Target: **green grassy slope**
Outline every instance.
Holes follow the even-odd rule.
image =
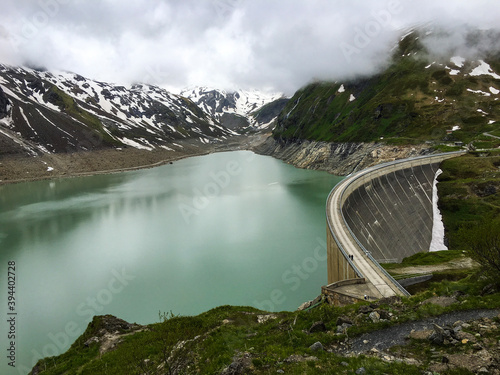
[[[500,151],[488,151],[471,153],[462,157],[446,160],[441,167],[444,173],[439,176],[438,192],[439,196],[439,207],[442,214],[450,249],[460,249],[462,245],[460,240],[459,231],[461,227],[478,226],[482,223],[500,217]]]
[[[80,107],[74,99],[55,86],[52,86],[48,92],[44,95],[48,98],[48,101],[57,106],[63,111],[75,119],[86,125],[98,134],[99,138],[103,140],[106,144],[117,145],[119,146],[123,144],[116,140],[108,134],[99,118]]]
[[[401,361],[388,361],[372,356],[343,356],[341,351],[347,348],[344,343],[348,339],[364,333],[449,312],[474,308],[500,308],[500,292],[481,296],[485,283],[475,275],[456,282],[443,281],[431,284],[428,290],[408,298],[371,303],[365,302],[339,308],[324,303],[309,311],[280,312],[271,314],[248,307],[222,306],[194,317],[161,316],[161,322],[143,327],[135,333],[124,330],[114,349],[100,352],[103,330],[109,325],[102,316],[95,317],[83,335],[62,355],[41,360],[36,364],[38,374],[50,375],[63,374],[258,374],[284,373],[291,374],[352,374],[361,367],[365,368],[367,374],[421,374],[435,359],[432,355],[445,349],[441,346],[429,343],[426,351],[418,352],[419,344],[408,342],[404,349],[410,357],[419,359],[420,364],[407,364]],[[458,295],[456,302],[448,307],[422,302],[437,295]],[[367,313],[368,305],[391,318],[378,322],[372,322]],[[354,323],[346,332],[337,334],[337,326],[347,319]],[[463,369],[451,369],[441,374],[473,374]],[[470,351],[472,344],[459,347],[449,347],[453,352]],[[314,351],[309,346],[319,341],[325,350]],[[320,321],[324,323],[323,329],[310,330],[314,323]],[[498,335],[499,329],[491,335]],[[117,330],[106,328],[108,332]]]
[[[392,64],[384,71],[373,77],[346,82],[319,82],[310,84],[297,92],[280,115],[273,134],[275,138],[285,140],[301,139],[338,142],[358,142],[379,141],[383,136],[384,142],[400,144],[421,143],[425,141],[446,142],[462,141],[469,142],[485,131],[499,131],[499,125],[493,123],[500,115],[500,103],[489,88],[500,89],[500,80],[490,75],[470,76],[470,72],[479,65],[479,61],[467,62],[460,68],[448,60],[434,63],[421,43],[419,34],[415,32],[402,40],[393,55]],[[484,60],[494,69],[500,65],[498,58],[491,57]],[[455,126],[461,129],[447,134]]]

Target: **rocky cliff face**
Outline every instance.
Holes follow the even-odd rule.
[[[310,141],[301,141],[289,142],[279,141],[269,137],[264,143],[256,147],[254,151],[260,154],[272,156],[300,168],[312,169],[325,171],[337,175],[346,175],[374,165],[395,160],[422,155],[430,154],[432,151],[428,146],[393,146],[374,143],[334,143]]]
[[[3,91],[1,87],[0,88],[0,119],[4,118],[8,113],[7,108],[8,104],[9,104],[8,100]]]
[[[284,107],[281,103],[286,103],[288,99],[284,98],[282,93],[267,93],[256,91],[241,90],[233,92],[227,92],[222,90],[204,87],[193,87],[195,88],[186,89],[181,92],[182,95],[191,100],[205,112],[207,116],[213,117],[218,122],[225,127],[236,131],[251,130],[256,130],[272,122],[279,114]],[[257,113],[262,110],[267,116],[257,116]]]
[[[137,84],[126,87],[85,78],[77,74],[66,72],[55,73],[24,68],[0,65],[0,142],[13,151],[18,149],[27,154],[67,153],[103,149],[128,147],[148,150],[161,149],[180,149],[179,142],[187,140],[194,144],[201,145],[215,143],[238,134],[220,125],[217,120],[203,112],[199,107],[187,98],[171,93],[164,89],[153,85]]]

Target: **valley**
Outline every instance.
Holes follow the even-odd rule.
[[[35,157],[21,154],[5,155],[0,158],[0,184],[28,181],[109,173],[115,173],[130,170],[148,168],[176,161],[184,158],[208,154],[216,152],[223,152],[244,149],[251,149],[262,142],[266,135],[258,134],[245,136],[234,136],[222,142],[205,144],[193,141],[178,141],[177,147],[171,149],[159,148],[148,150],[127,146],[116,148],[106,148],[89,151],[83,151],[68,153],[44,153]]]
[[[38,330],[36,355],[22,353],[25,369],[35,366],[31,374],[102,373],[326,373],[359,373],[421,373],[472,374],[484,369],[498,375],[499,279],[487,277],[478,261],[462,254],[466,243],[461,227],[483,227],[486,220],[498,223],[500,123],[500,56],[497,51],[464,58],[456,50],[439,57],[425,46],[431,32],[416,29],[404,34],[391,51],[389,63],[376,74],[335,81],[313,80],[291,96],[247,90],[228,91],[206,87],[191,87],[176,94],[156,85],[137,83],[127,86],[97,81],[74,73],[0,65],[0,182],[3,228],[0,238],[6,257],[17,254],[36,278],[22,287],[34,307],[38,300],[53,331],[46,331],[30,319],[31,329]],[[442,260],[439,254],[417,254],[385,268],[398,279],[428,271],[436,277],[413,292],[413,296],[333,307],[320,297],[295,310],[302,301],[315,298],[326,278],[324,257],[324,200],[332,187],[345,176],[385,162],[455,150],[468,151],[468,155],[443,163],[438,188],[448,243],[459,261]],[[122,264],[137,271],[137,282],[105,308],[74,318],[87,295],[107,295],[102,283]],[[383,328],[406,327],[417,321],[419,332],[447,312],[471,321],[453,326],[445,319],[424,336],[399,333],[397,346],[378,349],[376,340],[387,342],[389,337],[378,334]],[[90,279],[92,287],[75,296],[68,287],[58,297],[32,291],[38,275],[53,268],[77,290]],[[47,350],[60,324],[77,318],[81,332],[55,351]],[[470,44],[499,35],[476,30],[467,36]],[[249,171],[230,175],[225,171],[235,161]],[[275,267],[263,272],[262,261],[270,256]],[[56,289],[61,280],[38,276]],[[51,310],[44,298],[59,301],[59,309]],[[130,324],[105,314],[110,313],[140,324]],[[470,363],[460,363],[456,354],[469,357]],[[218,185],[213,180],[222,174],[227,177]],[[159,323],[152,323],[159,308]],[[25,338],[33,333],[25,328]]]

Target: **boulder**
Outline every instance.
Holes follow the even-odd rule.
[[[411,339],[418,340],[429,340],[430,336],[432,335],[434,331],[432,330],[426,330],[416,331],[412,330],[409,335],[408,337]]]
[[[221,375],[236,375],[243,374],[247,373],[249,368],[252,366],[252,362],[250,353],[246,352],[240,354],[233,358],[233,362],[226,368],[221,372]]]
[[[274,320],[278,318],[277,317],[275,314],[268,314],[266,315],[257,315],[257,320],[259,324],[265,323],[266,322],[270,320]]]
[[[385,310],[377,310],[378,315],[379,313],[380,319],[389,320],[391,319],[391,316],[392,314]]]
[[[467,332],[461,331],[459,331],[455,333],[456,339],[461,341],[466,340],[468,341],[466,342],[476,342],[476,337],[472,334]]]
[[[99,343],[100,341],[98,337],[96,336],[94,336],[92,337],[86,341],[84,342],[84,346],[87,347],[91,346],[94,343]]]
[[[336,333],[341,334],[345,334],[348,328],[352,326],[351,324],[343,323],[342,325],[338,326],[337,325]]]
[[[319,342],[316,342],[309,347],[310,350],[315,351],[323,351],[324,349],[322,343],[318,341]]]
[[[353,324],[352,320],[348,317],[344,315],[342,316],[338,317],[336,325],[341,325],[345,323],[346,324],[352,325]]]
[[[309,330],[309,333],[320,332],[326,332],[326,327],[323,321],[320,321],[313,323]]]
[[[431,335],[429,336],[429,340],[433,343],[437,345],[443,345],[446,337],[445,330],[437,324],[433,324],[433,331]]]
[[[380,321],[380,316],[378,312],[374,311],[369,314],[369,318],[371,319],[373,323],[376,323]]]
[[[358,312],[363,314],[367,314],[373,311],[374,309],[371,307],[367,305],[363,305],[362,307],[361,305],[358,311]]]

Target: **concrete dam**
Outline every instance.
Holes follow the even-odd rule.
[[[327,216],[328,285],[323,288],[323,292],[332,304],[343,304],[362,299],[376,299],[385,297],[410,295],[407,291],[379,265],[383,262],[400,262],[404,258],[419,252],[428,252],[432,239],[433,217],[433,186],[439,166],[443,160],[463,154],[458,152],[419,157],[391,162],[369,168],[348,177],[335,187],[328,197],[326,210]]]

